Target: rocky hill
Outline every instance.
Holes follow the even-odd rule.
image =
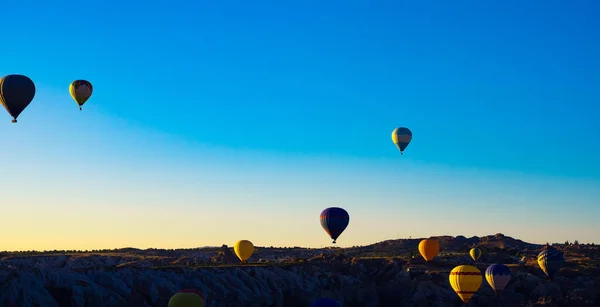
[[[553,244],[565,253],[567,263],[551,283],[538,267],[535,257],[542,247],[498,234],[493,236],[466,238],[462,236],[452,237],[437,237],[442,249],[434,261],[424,264],[416,249],[420,239],[391,240],[366,246],[343,249],[318,249],[257,247],[249,265],[241,265],[229,247],[176,250],[151,249],[147,250],[129,249],[96,251],[2,252],[0,263],[0,306],[166,306],[170,296],[182,288],[197,288],[205,294],[208,306],[254,306],[307,307],[316,298],[326,296],[337,299],[344,307],[407,306],[461,306],[461,301],[449,285],[448,272],[458,264],[475,265],[483,271],[492,263],[505,263],[512,269],[513,277],[503,294],[497,298],[485,280],[468,306],[600,306],[600,248],[594,245]],[[473,245],[484,249],[483,257],[476,263],[466,254]],[[409,270],[421,266],[423,270]]]

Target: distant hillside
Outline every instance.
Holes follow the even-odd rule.
[[[544,245],[529,243],[499,233],[480,237],[475,236],[469,238],[459,235],[455,237],[451,236],[436,236],[430,237],[437,239],[440,244],[440,252],[464,252],[475,246],[485,249],[514,249],[522,251],[533,251],[541,249]],[[348,248],[339,248],[335,246],[323,248],[307,248],[295,246],[291,247],[256,246],[256,250],[281,250],[282,252],[296,250],[337,250],[347,252],[377,252],[388,251],[393,253],[411,250],[416,250],[420,241],[425,238],[417,238],[413,239],[406,239],[388,240],[364,246],[356,246]],[[1,251],[0,256],[5,256],[17,254],[32,254],[99,253],[125,253],[154,255],[179,254],[183,252],[215,252],[229,245],[224,244],[222,247],[207,246],[194,248],[180,249],[164,249],[158,248],[140,249],[132,247],[113,249],[83,250],[63,250],[41,251]],[[561,245],[558,243],[553,243],[553,245]]]
[[[461,235],[455,237],[451,236],[438,236],[430,237],[437,240],[440,244],[440,250],[449,251],[464,251],[476,246],[492,249],[493,248],[513,248],[522,250],[525,249],[533,250],[542,248],[543,245],[528,243],[521,240],[506,236],[498,232],[497,234],[480,237],[475,236],[470,238],[467,238]],[[387,246],[401,246],[405,248],[417,248],[420,241],[426,238],[418,238],[416,239],[409,239],[389,240],[369,245],[375,248]]]
[[[460,235],[455,237],[451,236],[438,236],[430,237],[437,239],[440,245],[440,253],[467,253],[471,248],[476,246],[485,251],[496,251],[503,250],[513,254],[539,251],[544,245],[528,243],[499,233],[498,234],[479,237],[476,236],[469,238]],[[418,243],[425,238],[416,238],[414,239],[406,239],[388,240],[365,246],[360,246],[344,249],[344,251],[355,256],[387,256],[404,254],[412,252],[416,253],[418,249]]]

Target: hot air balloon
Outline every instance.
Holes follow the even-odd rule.
[[[85,103],[91,96],[93,91],[93,86],[89,81],[85,80],[74,80],[70,85],[69,90],[70,94],[79,106],[80,110],[82,110],[82,107]]]
[[[429,238],[430,239],[423,239],[419,244],[418,248],[420,253],[426,261],[431,261],[438,254],[439,250],[439,244],[437,240]]]
[[[489,284],[496,294],[497,295],[503,290],[509,282],[511,278],[511,271],[506,265],[502,264],[492,264],[486,269],[485,274],[486,279]]]
[[[412,132],[407,128],[403,127],[399,127],[399,128],[394,129],[392,133],[392,140],[393,142],[397,147],[400,151],[401,155],[403,152],[412,140]]]
[[[333,239],[333,243],[335,244],[337,239],[341,234],[345,230],[349,223],[349,215],[347,211],[342,208],[336,207],[330,207],[322,211],[320,215],[320,221],[321,225],[325,231],[329,234],[330,238]]]
[[[540,267],[549,278],[551,281],[554,276],[563,265],[564,263],[564,257],[563,253],[551,246],[547,245],[545,250],[539,253],[538,258],[538,264]]]
[[[247,263],[247,261],[251,256],[254,250],[254,246],[253,246],[252,242],[251,242],[247,240],[240,240],[235,243],[234,248],[235,253],[242,262],[243,263]]]
[[[451,285],[453,289],[465,304],[467,304],[474,294],[477,292],[481,285],[482,281],[482,275],[479,269],[473,266],[465,265],[461,265],[456,267],[450,272],[449,279]]]
[[[321,298],[316,300],[309,306],[312,307],[340,307],[340,304],[336,301],[332,299],[328,298]]]
[[[14,75],[8,75],[0,79],[0,101],[4,107],[13,119],[12,122],[17,123],[17,118],[22,112],[31,102],[35,95],[36,90],[34,82],[28,76],[12,74]]]
[[[471,257],[474,261],[476,261],[480,258],[482,254],[482,250],[479,248],[475,247],[471,249],[469,253]]]
[[[168,307],[205,307],[205,301],[204,297],[200,291],[193,289],[184,289],[173,295],[170,299],[168,303]]]

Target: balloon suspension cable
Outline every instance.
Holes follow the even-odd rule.
[[[12,123],[17,123],[17,119],[15,118],[13,118]]]

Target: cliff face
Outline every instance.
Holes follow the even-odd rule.
[[[409,306],[460,306],[461,302],[449,285],[448,273],[455,264],[439,262],[427,265],[428,272],[406,272],[406,264],[403,260],[390,258],[360,259],[341,256],[318,256],[298,264],[191,268],[176,267],[164,268],[153,268],[153,258],[133,260],[117,256],[62,256],[7,258],[0,262],[0,306],[38,306],[42,307],[63,306],[166,306],[170,296],[182,288],[197,288],[205,294],[208,306],[273,307],[307,307],[315,299],[322,296],[329,296],[342,302],[344,307]],[[523,264],[521,268],[511,267],[513,278],[502,295],[497,298],[485,280],[469,306],[600,306],[600,279],[597,268],[585,271],[563,268],[554,282],[548,282],[537,268]],[[486,269],[482,263],[480,270]]]

